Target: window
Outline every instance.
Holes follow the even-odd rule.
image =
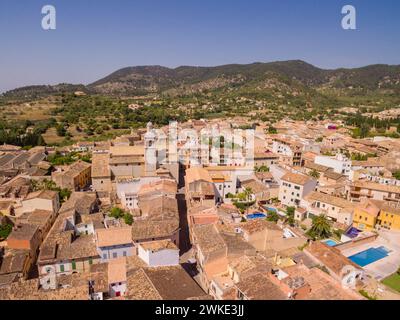
[[[72,270],[76,270],[76,263],[73,259],[72,264]]]
[[[127,252],[125,251],[123,251],[123,256],[126,257],[127,256]]]
[[[90,256],[89,261],[89,265],[92,265],[93,264],[93,260]]]
[[[113,252],[113,258],[117,258],[117,252]]]
[[[60,265],[60,272],[64,272],[64,265]]]
[[[103,254],[103,259],[106,260],[107,258],[107,254]]]

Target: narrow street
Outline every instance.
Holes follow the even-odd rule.
[[[179,176],[178,190],[177,197],[179,217],[180,233],[179,249],[180,247],[180,256],[190,258],[190,252],[188,252],[191,248],[188,223],[187,214],[187,208],[185,196],[185,181],[184,177],[186,172],[182,166],[180,167]],[[188,261],[187,260],[182,262]]]

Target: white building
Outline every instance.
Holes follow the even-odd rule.
[[[129,210],[133,210],[138,208],[138,193],[141,187],[142,186],[162,179],[159,177],[146,177],[136,178],[130,177],[126,178],[122,177],[116,180],[116,187],[117,195],[120,200],[123,207]]]
[[[345,156],[341,154],[337,154],[336,156],[316,156],[315,158],[315,162],[316,164],[325,166],[333,169],[335,173],[341,174],[347,176],[349,176],[351,171],[352,161],[348,158]]]
[[[171,240],[167,239],[168,240],[162,240],[150,242],[146,242],[138,244],[138,255],[148,266],[153,267],[170,266],[174,266],[179,265],[179,250],[175,244]]]
[[[318,182],[314,180],[307,176],[293,173],[286,173],[281,179],[279,193],[279,199],[283,205],[288,206],[299,206],[303,198],[314,190]]]

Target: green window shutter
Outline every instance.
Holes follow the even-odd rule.
[[[60,265],[60,271],[63,272],[64,272],[64,265]]]
[[[72,261],[72,270],[76,270],[76,262],[74,261]]]

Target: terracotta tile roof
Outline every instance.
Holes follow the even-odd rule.
[[[31,213],[28,213],[27,220],[26,218],[26,223],[38,226],[39,228],[44,226],[52,217],[53,216],[53,212],[52,211],[42,210],[37,210],[39,209],[35,210]]]
[[[332,169],[330,169],[324,173],[324,177],[329,179],[336,180],[345,179],[345,176],[339,173],[334,172]]]
[[[21,280],[18,282],[12,283],[9,287],[0,288],[0,300],[89,300],[88,291],[87,275],[78,274],[74,274],[67,277],[62,281],[66,283],[66,287],[55,290],[43,290],[39,288],[39,283],[38,279],[34,279],[26,281]]]
[[[222,249],[227,249],[226,245],[223,239],[219,233],[215,225],[211,224],[205,225],[196,225],[193,229],[193,235],[195,239],[195,244],[199,246],[203,254],[209,254]]]
[[[96,230],[96,234],[97,244],[98,247],[103,247],[119,245],[127,244],[132,243],[132,231],[131,227],[124,227],[122,228],[116,228],[102,229]]]
[[[179,219],[167,219],[160,221],[135,221],[132,226],[132,234],[131,236],[134,241],[144,240],[148,240],[153,238],[164,237],[169,237],[179,230]]]
[[[213,182],[209,173],[206,169],[199,167],[192,167],[186,170],[186,182],[189,184],[193,182],[198,181]]]
[[[239,227],[243,230],[250,234],[263,231],[267,229],[272,230],[281,231],[281,229],[275,223],[261,219],[254,219],[256,220],[251,220],[240,224]]]
[[[177,184],[175,180],[169,179],[163,179],[158,181],[152,182],[148,184],[142,185],[139,190],[138,193],[139,196],[144,196],[149,193],[173,194],[177,193]]]
[[[263,194],[265,197],[269,197],[269,189],[266,185],[259,181],[252,179],[244,181],[241,184],[243,188],[250,188],[254,194],[258,194],[263,193]]]
[[[299,185],[304,185],[310,181],[312,181],[312,179],[310,177],[303,175],[290,172],[288,173],[287,173],[280,179],[287,182],[292,183]]]
[[[58,195],[59,194],[55,191],[47,190],[42,190],[34,192],[33,192],[29,194],[25,200],[29,200],[31,199],[38,198],[42,199],[51,200],[55,199]]]
[[[331,168],[321,165],[317,164],[311,161],[307,161],[306,159],[304,166],[304,167],[309,169],[313,169],[319,172],[325,172],[329,170]]]
[[[172,267],[142,268],[129,274],[127,285],[128,289],[126,295],[127,299],[140,300],[176,300],[199,299],[210,299],[206,294],[186,272],[181,266],[174,266]]]
[[[156,252],[159,251],[166,249],[179,250],[177,247],[171,240],[167,239],[168,240],[162,240],[149,242],[141,243],[140,246],[144,249],[148,251]]]
[[[360,300],[362,297],[352,290],[343,288],[340,284],[327,274],[318,268],[309,269],[305,265],[301,264],[296,265],[292,266],[281,269],[291,277],[302,277],[305,281],[310,287],[311,291],[303,300],[353,300],[355,299]]]
[[[94,257],[98,257],[98,254],[95,242],[94,235],[81,235],[77,238],[73,240],[70,246],[61,246],[60,249],[59,258],[63,257],[65,259],[76,259]]]
[[[126,260],[125,256],[117,259],[113,259],[108,262],[108,283],[110,284],[122,282],[125,282],[127,279],[126,272],[127,274]]]
[[[138,205],[143,215],[147,217],[147,219],[155,221],[159,221],[167,219],[178,219],[178,206],[176,198],[172,198],[162,195],[164,196],[159,196],[155,198],[147,198],[139,197]]]
[[[251,276],[245,278],[235,285],[249,300],[286,300],[287,298],[283,291],[268,278],[267,274],[262,273],[258,273]]]
[[[377,183],[366,181],[355,181],[353,184],[354,187],[356,187],[374,190],[379,191],[395,193],[400,193],[400,188],[399,186],[385,185]]]
[[[87,214],[91,213],[91,209],[97,201],[97,197],[95,193],[83,192],[73,192],[70,197],[67,201],[63,203],[59,211],[61,213],[71,210],[75,210],[80,214]]]
[[[91,164],[80,160],[78,160],[78,161],[74,163],[67,167],[67,169],[63,172],[60,173],[60,174],[71,177],[75,177],[82,173],[83,171],[88,169],[91,168]]]
[[[337,207],[344,208],[350,208],[355,206],[355,204],[345,199],[326,194],[318,192],[313,191],[305,197],[305,200],[314,202],[317,201],[332,205]]]
[[[156,289],[151,281],[146,274],[143,268],[135,270],[128,273],[127,278],[127,290],[125,295],[126,299],[133,300],[161,300],[163,299]]]
[[[24,271],[24,267],[26,262],[29,258],[29,252],[23,250],[19,250],[17,251],[12,253],[4,257],[3,258],[0,269],[0,274],[21,273]]]
[[[322,263],[333,272],[339,276],[346,266],[351,266],[357,269],[361,269],[359,266],[346,257],[342,255],[340,251],[336,248],[328,246],[324,243],[318,241],[310,244],[305,250],[313,256]]]
[[[352,166],[370,167],[384,167],[384,165],[380,160],[375,158],[376,159],[370,159],[366,161],[352,161]]]
[[[258,179],[273,179],[273,176],[271,172],[256,172],[255,175]]]
[[[16,225],[7,239],[10,240],[26,240],[30,241],[37,233],[39,229],[38,226],[29,224],[18,224],[20,225]]]
[[[110,155],[106,153],[105,154],[101,153],[94,153],[92,157],[92,170],[91,174],[92,178],[97,178],[110,177],[111,173],[109,167],[109,159]]]

